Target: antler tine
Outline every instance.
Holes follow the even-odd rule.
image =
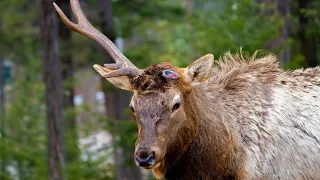
[[[56,10],[63,21],[69,28],[79,33],[84,35],[97,42],[107,51],[117,64],[118,64],[123,67],[127,68],[138,69],[132,62],[125,57],[110,39],[108,38],[102,33],[92,26],[90,22],[87,19],[82,10],[80,6],[79,0],[70,0],[71,7],[76,19],[78,23],[76,24],[70,21],[59,7],[59,6],[54,3],[53,4]]]
[[[93,67],[101,76],[105,78],[109,78],[121,76],[127,76],[133,78],[137,77],[141,72],[138,70],[130,68],[124,68],[114,71],[108,72],[107,74],[108,68],[100,66],[100,65],[95,64]]]

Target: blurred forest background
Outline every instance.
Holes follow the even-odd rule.
[[[88,179],[125,179],[129,180],[152,179],[150,173],[135,166],[133,159],[134,144],[136,137],[136,124],[128,109],[129,101],[131,94],[115,88],[97,74],[91,66],[96,63],[101,64],[113,61],[96,43],[86,37],[70,31],[62,22],[55,11],[51,0],[0,0],[0,152],[0,180],[37,180],[48,179],[52,180],[65,179],[75,180]],[[319,62],[320,42],[320,0],[85,0],[81,0],[81,7],[92,24],[113,40],[124,54],[140,68],[145,68],[153,63],[169,61],[178,66],[185,66],[206,53],[213,53],[216,59],[226,51],[237,52],[241,46],[244,52],[251,54],[257,49],[264,53],[272,52],[277,55],[282,66],[287,69],[317,66]],[[55,0],[69,18],[72,15],[68,0]]]

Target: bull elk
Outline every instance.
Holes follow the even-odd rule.
[[[78,0],[71,0],[71,6],[78,24],[72,23],[55,3],[54,5],[59,15],[68,27],[96,41],[104,47],[115,60],[115,64],[93,65],[94,69],[103,77],[119,88],[135,92],[129,105],[136,117],[138,126],[138,137],[135,150],[134,159],[137,165],[147,169],[152,169],[155,178],[178,179],[320,179],[320,67],[302,70],[284,71],[278,65],[276,57],[272,55],[245,57],[240,53],[233,55],[227,52],[214,66],[214,56],[210,54],[203,56],[185,68],[176,67],[166,62],[154,65],[146,69],[139,69],[125,57],[109,39],[91,25],[82,11]]]

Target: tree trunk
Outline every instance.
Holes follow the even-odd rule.
[[[56,17],[56,13],[52,4],[54,2],[51,0],[40,0],[41,22],[41,35],[43,46],[43,59],[44,77],[46,96],[46,104],[48,136],[48,180],[59,180],[64,179],[65,155],[64,135],[63,114],[62,88],[61,67],[61,63],[59,57],[58,37],[58,33]]]
[[[74,111],[74,104],[73,100],[74,96],[74,87],[73,89],[74,81],[73,77],[74,73],[74,62],[72,58],[71,49],[71,30],[64,24],[62,20],[58,20],[58,29],[60,40],[60,44],[62,48],[60,48],[60,57],[62,65],[62,79],[64,83],[63,100],[64,109]],[[76,116],[65,116],[66,127],[65,130],[68,138],[67,141],[68,141],[66,149],[67,151],[66,157],[68,161],[72,161],[78,158],[79,153],[78,152],[77,139]],[[70,0],[57,0],[56,2],[62,10],[66,15],[67,17],[71,17],[72,12],[71,11]],[[70,113],[73,114],[75,113]]]
[[[305,16],[305,13],[301,12],[301,10],[310,8],[309,7],[311,2],[310,0],[298,0],[299,18],[300,28],[299,35],[301,47],[301,52],[305,58],[305,59],[307,63],[308,67],[314,67],[318,65],[319,65],[318,59],[317,56],[317,45],[316,38],[314,35],[306,33],[309,25],[309,18]]]
[[[284,48],[282,52],[278,52],[280,53],[280,61],[281,65],[283,65],[287,64],[290,60],[290,46],[286,44],[289,38],[291,33],[290,14],[291,4],[291,0],[255,0],[259,3],[265,3],[265,4],[270,6],[274,6],[273,10],[267,12],[263,12],[267,15],[274,15],[278,16],[278,18],[282,20],[284,24],[279,28],[280,35],[275,39],[270,40],[267,44],[266,48],[271,50],[275,50],[280,48]]]
[[[60,54],[62,66],[62,77],[63,81],[68,81],[67,86],[65,87],[63,99],[64,99],[64,107],[69,108],[73,108],[74,106],[73,100],[74,92],[73,85],[74,63],[72,59],[71,51],[70,47],[71,35],[71,30],[64,24],[62,20],[58,21],[59,36],[62,41],[59,43],[63,45],[63,49],[62,49]],[[69,17],[71,16],[71,12],[70,1],[68,0],[57,0],[57,2],[64,13]],[[75,125],[75,122],[73,118],[72,123],[72,125]]]
[[[107,81],[103,77],[102,84],[103,90],[105,94],[106,100],[106,113],[107,117],[113,120],[130,119],[124,116],[124,112],[128,107],[130,99],[130,94],[125,92],[122,90],[113,86],[106,85]],[[133,157],[133,152],[123,147],[122,151],[115,151],[116,169],[121,169],[117,171],[117,175],[118,179],[133,180],[137,179],[141,179],[141,174],[140,170],[137,166],[133,165],[128,168],[124,163],[125,159]],[[113,41],[115,40],[115,34],[113,25],[112,4],[112,0],[100,0],[99,3],[100,10],[99,11],[99,15],[101,22],[101,29],[104,34],[107,35],[110,40]],[[114,63],[114,61],[109,54],[103,51],[104,55],[104,59],[105,63]]]

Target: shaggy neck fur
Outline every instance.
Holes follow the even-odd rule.
[[[193,87],[192,91],[186,95],[186,111],[189,121],[197,121],[197,133],[189,147],[174,161],[164,164],[153,172],[160,178],[162,173],[166,179],[193,179],[198,176],[201,179],[242,179],[246,174],[245,160],[247,155],[246,155],[243,142],[244,140],[241,134],[240,122],[243,117],[239,116],[240,111],[250,109],[250,102],[259,102],[254,105],[263,108],[263,103],[258,103],[267,101],[270,94],[270,88],[275,78],[275,74],[280,72],[278,66],[275,62],[275,58],[271,56],[255,61],[246,62],[240,57],[227,56],[225,60],[220,62],[209,80],[204,84]],[[233,118],[238,116],[239,119]]]
[[[262,58],[251,57],[245,61],[241,54],[233,56],[228,53],[213,69],[212,76],[205,82],[193,87],[191,91],[185,94],[185,111],[189,119],[188,128],[184,128],[185,132],[181,134],[179,138],[191,140],[175,157],[166,157],[160,167],[154,169],[154,173],[157,178],[176,179],[309,179],[316,179],[320,177],[320,133],[320,125],[319,121],[320,113],[320,67],[286,72],[279,68],[275,57],[270,55]],[[191,137],[187,134],[195,134]]]
[[[199,93],[194,91],[189,97],[186,103],[190,104],[191,111],[187,113],[187,116],[199,122],[197,133],[193,141],[185,152],[176,161],[171,164],[167,164],[167,169],[165,175],[166,179],[194,179],[195,177],[199,177],[199,179],[235,179],[235,178],[240,170],[239,159],[235,157],[244,156],[243,152],[238,143],[236,135],[232,133],[235,130],[230,126],[228,122],[224,122],[225,115],[218,113],[214,115],[209,114],[196,102],[195,98],[204,102],[207,97],[202,95]],[[203,114],[200,116],[197,114]]]

